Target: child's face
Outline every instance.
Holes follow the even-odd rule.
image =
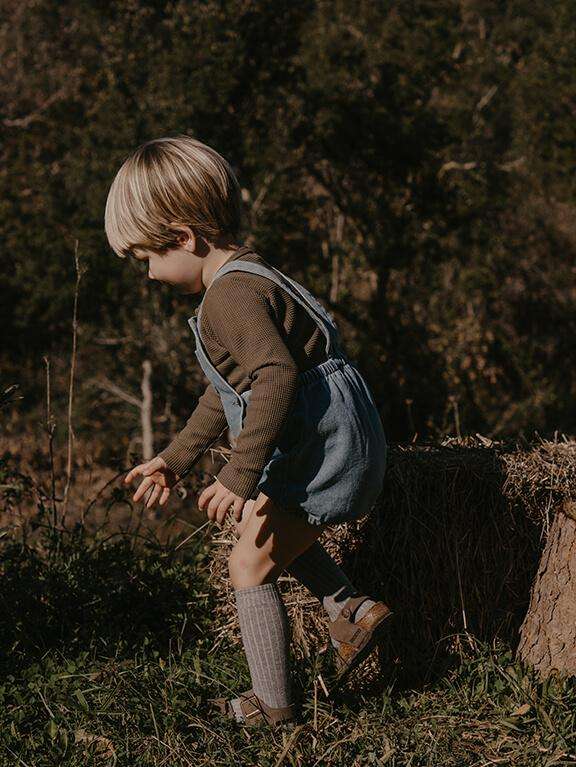
[[[202,266],[203,260],[188,249],[177,247],[160,254],[153,251],[143,250],[137,251],[133,256],[139,261],[147,261],[149,278],[175,287],[181,294],[200,293],[203,289],[202,276]]]

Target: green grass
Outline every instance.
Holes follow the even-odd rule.
[[[474,647],[457,668],[424,689],[397,691],[393,679],[378,695],[347,697],[345,689],[335,700],[327,700],[315,682],[318,657],[295,668],[296,683],[308,691],[302,724],[294,730],[253,730],[211,716],[206,709],[206,698],[236,692],[251,686],[245,659],[237,646],[210,653],[215,626],[211,622],[212,595],[206,579],[208,548],[201,540],[177,556],[172,549],[136,548],[128,537],[112,542],[88,541],[79,528],[64,538],[46,533],[42,549],[10,540],[3,545],[1,617],[0,753],[3,765],[54,766],[119,765],[306,765],[530,765],[575,764],[576,694],[575,680],[538,681],[530,670],[515,662],[509,648]]]
[[[293,730],[250,729],[215,716],[207,710],[207,698],[235,694],[251,686],[243,651],[235,644],[212,651],[218,626],[212,620],[215,595],[208,581],[209,543],[198,535],[179,548],[177,540],[160,545],[154,537],[105,531],[92,538],[79,523],[62,533],[55,530],[41,500],[36,515],[19,528],[11,526],[0,531],[0,767],[82,767],[242,765],[324,767],[372,765],[448,767],[502,765],[536,767],[576,764],[576,679],[554,678],[542,683],[532,670],[515,661],[511,649],[500,644],[490,647],[462,636],[460,662],[427,685],[414,690],[400,689],[392,670],[379,691],[353,695],[345,688],[328,700],[317,681],[319,672],[331,671],[329,658],[315,656],[294,666],[294,686],[305,691],[302,723]],[[1,474],[6,511],[9,515],[29,483],[20,474]]]

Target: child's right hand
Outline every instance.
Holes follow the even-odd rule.
[[[124,483],[129,484],[133,478],[139,475],[144,476],[143,480],[133,496],[133,501],[137,502],[151,487],[152,489],[145,506],[149,509],[159,498],[159,505],[164,505],[168,498],[170,493],[170,488],[174,486],[180,479],[167,465],[162,457],[157,456],[146,463],[140,464],[129,471],[124,479]]]

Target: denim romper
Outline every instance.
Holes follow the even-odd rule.
[[[273,267],[238,259],[228,261],[214,273],[213,280],[235,270],[255,273],[271,279],[291,295],[313,318],[325,335],[327,360],[310,369],[300,372],[295,402],[269,461],[264,469],[256,489],[271,498],[287,512],[300,514],[311,524],[336,524],[360,519],[370,512],[382,490],[386,465],[387,445],[381,420],[373,399],[365,380],[343,351],[334,318],[308,290]],[[211,363],[199,333],[203,299],[195,316],[188,319],[196,340],[196,356],[204,373],[220,396],[234,446],[242,428],[251,393],[251,388],[239,395]]]

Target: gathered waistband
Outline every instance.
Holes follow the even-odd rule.
[[[350,364],[348,359],[345,357],[330,357],[325,361],[314,367],[303,372],[299,373],[298,381],[302,385],[309,383],[313,381],[327,376],[336,370],[342,368],[346,365]]]

